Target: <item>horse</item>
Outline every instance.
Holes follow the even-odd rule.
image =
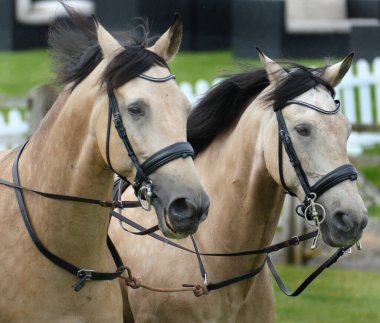
[[[309,68],[295,64],[285,68],[259,52],[264,68],[246,71],[232,75],[211,89],[191,112],[188,121],[188,139],[196,151],[195,166],[203,184],[210,195],[211,203],[208,218],[197,233],[193,235],[196,245],[189,239],[182,240],[176,245],[205,253],[229,253],[263,248],[269,245],[274,236],[284,199],[283,191],[294,194],[303,204],[308,220],[317,225],[325,243],[334,247],[349,247],[359,240],[368,221],[366,210],[355,183],[356,171],[348,162],[346,146],[350,130],[350,123],[339,110],[339,102],[334,100],[334,87],[341,81],[351,64],[354,55],[349,55],[341,62],[321,68]],[[212,291],[206,296],[196,298],[190,293],[157,293],[141,288],[124,290],[125,322],[275,322],[275,305],[273,288],[269,270],[265,265],[256,276]],[[147,286],[170,288],[179,287],[184,283],[203,286],[203,274],[199,274],[199,264],[195,255],[148,237],[133,236],[124,232],[115,219],[111,221],[110,234],[123,259],[127,262],[134,277]],[[265,254],[242,257],[200,257],[208,275],[207,287],[216,282],[224,281],[263,265]],[[138,210],[127,212],[129,218],[145,227],[153,223],[150,218]],[[310,209],[317,213],[316,218],[309,218]],[[129,197],[131,192],[125,191],[123,198]]]
[[[66,6],[71,18],[51,26],[49,37],[58,78],[64,87],[58,98],[29,141],[20,148],[0,152],[0,274],[2,278],[0,285],[0,322],[122,322],[122,299],[118,278],[125,269],[115,265],[107,240],[110,207],[131,206],[127,201],[110,201],[115,173],[132,183],[145,207],[155,207],[159,227],[164,234],[173,238],[182,238],[196,231],[200,222],[206,217],[209,204],[209,199],[196,174],[192,157],[194,152],[186,141],[186,124],[190,103],[177,85],[167,63],[178,51],[182,35],[182,20],[177,14],[170,27],[151,47],[147,47],[147,30],[142,26],[144,34],[139,37],[128,36],[123,46],[95,18],[90,20]]]

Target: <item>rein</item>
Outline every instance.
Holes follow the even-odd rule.
[[[357,170],[350,164],[342,165],[320,178],[314,185],[310,185],[305,172],[297,155],[293,145],[282,113],[282,109],[291,104],[297,104],[327,115],[333,115],[339,112],[340,108],[340,102],[335,100],[337,108],[332,111],[325,110],[306,102],[295,100],[289,100],[282,106],[275,110],[276,116],[278,123],[279,135],[278,148],[280,181],[286,193],[296,197],[296,194],[289,189],[285,182],[283,171],[283,163],[282,144],[294,169],[305,194],[305,198],[302,204],[297,207],[296,213],[304,218],[310,224],[315,224],[317,230],[298,236],[293,237],[283,242],[259,249],[232,253],[200,253],[194,239],[191,235],[194,250],[186,248],[154,233],[146,233],[154,238],[172,246],[190,253],[196,254],[201,274],[204,281],[204,286],[201,286],[203,293],[200,293],[200,285],[187,284],[183,284],[183,287],[187,287],[194,291],[196,296],[206,294],[210,291],[219,289],[240,281],[248,279],[253,277],[260,273],[266,263],[267,263],[270,270],[278,285],[285,295],[290,296],[297,296],[317,277],[327,268],[336,262],[345,252],[349,252],[352,246],[340,248],[308,277],[294,292],[290,292],[285,286],[275,268],[269,256],[270,253],[288,247],[297,245],[302,242],[313,238],[312,249],[316,247],[317,240],[320,234],[320,224],[325,220],[325,211],[322,205],[315,202],[318,197],[334,186],[346,180],[353,181],[357,179]],[[202,262],[201,256],[232,257],[265,254],[265,258],[261,265],[246,273],[226,280],[215,283],[207,283],[207,273]],[[128,224],[138,230],[147,232],[145,228],[128,219]],[[361,243],[357,242],[358,250]],[[175,291],[168,289],[166,292]],[[132,287],[137,288],[132,283]],[[128,231],[122,226],[124,230]]]
[[[75,291],[80,291],[88,280],[112,280],[118,278],[125,270],[120,258],[121,257],[115,257],[112,252],[112,248],[116,250],[111,240],[107,238],[107,244],[113,256],[117,268],[115,272],[100,272],[90,269],[80,268],[70,263],[56,255],[46,248],[37,235],[31,223],[22,191],[26,190],[20,185],[20,181],[18,171],[18,163],[22,152],[26,144],[24,144],[19,150],[12,168],[12,176],[15,184],[8,183],[7,186],[12,186],[15,190],[16,197],[24,223],[33,242],[40,252],[49,260],[61,268],[78,277],[78,281],[73,286]],[[74,200],[82,202],[88,199],[79,198]],[[27,189],[29,191],[45,196],[39,192]],[[72,199],[66,199],[68,196],[64,196],[66,201]],[[54,198],[50,196],[47,198]]]
[[[199,297],[210,292],[210,291],[220,289],[241,281],[251,278],[259,274],[266,264],[270,270],[279,287],[285,295],[294,297],[300,295],[310,284],[317,277],[326,269],[332,265],[351,248],[345,247],[340,248],[311,274],[305,280],[294,292],[290,292],[282,281],[271,260],[269,254],[283,249],[289,247],[295,246],[302,242],[315,238],[318,234],[318,230],[313,231],[299,236],[294,236],[289,239],[263,248],[238,252],[228,253],[209,253],[199,252],[197,246],[193,237],[191,235],[194,250],[189,249],[153,232],[146,232],[149,230],[129,219],[125,219],[127,224],[159,241],[186,252],[191,253],[196,255],[198,260],[200,271],[203,280],[203,286],[198,284],[182,284],[183,289],[179,288],[157,288],[141,284],[132,274],[128,268],[128,277],[120,277],[125,281],[127,285],[133,288],[143,288],[157,292],[178,292],[193,291],[195,296]],[[207,274],[200,256],[223,257],[235,257],[253,255],[259,255],[264,254],[265,258],[261,265],[246,273],[221,281],[214,283],[207,283]],[[126,230],[131,233],[138,234],[138,233]],[[111,212],[114,217],[115,211]]]

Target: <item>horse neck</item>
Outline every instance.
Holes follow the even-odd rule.
[[[215,139],[209,147],[195,159],[196,167],[210,195],[212,201],[208,218],[202,226],[201,231],[206,233],[203,237],[203,247],[208,250],[236,251],[262,247],[270,244],[276,228],[283,201],[282,188],[272,179],[267,170],[264,158],[262,129],[268,122],[268,114],[273,112],[267,109],[255,108],[251,106],[244,113],[235,128]]]
[[[95,135],[92,130],[94,121],[92,117],[95,113],[99,115],[103,111],[93,111],[96,94],[86,82],[82,83],[70,94],[62,94],[57,101],[39,129],[27,145],[20,159],[19,168],[20,180],[22,185],[46,192],[95,198],[100,199],[109,199],[112,188],[113,175],[105,166],[100,154]],[[102,249],[106,252],[105,240],[108,222],[107,210],[95,205],[46,199],[32,194],[25,194],[26,204],[34,227],[41,240],[51,251],[72,262],[91,264],[95,258],[99,258]]]

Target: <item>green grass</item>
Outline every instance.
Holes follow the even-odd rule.
[[[283,294],[276,285],[274,286],[276,295],[277,311],[277,323],[292,323],[296,322],[319,323],[355,323],[380,322],[380,272],[359,271],[355,270],[329,268],[319,277],[298,297],[288,297]],[[307,276],[312,269],[305,267],[279,266],[279,272],[290,289],[294,290]]]
[[[49,82],[54,76],[51,70],[51,61],[49,55],[48,50],[44,49],[9,52],[0,52],[0,95],[19,96],[25,95],[35,86]],[[248,64],[257,67],[261,66],[259,59],[235,59],[230,51],[214,51],[210,52],[182,52],[178,54],[174,60],[169,63],[172,70],[175,74],[178,82],[188,81],[192,83],[199,79],[205,79],[210,82],[216,77],[241,70],[241,68],[237,62],[244,64]],[[313,65],[318,66],[323,64],[323,60],[300,60],[299,62],[309,66]]]
[[[34,86],[45,83],[52,79],[53,75],[50,69],[50,59],[47,50],[43,49],[35,50],[9,52],[0,52],[0,95],[19,96],[26,95]]]
[[[185,81],[193,83],[199,79],[206,79],[207,81],[211,81],[216,77],[230,72],[236,69],[235,60],[233,57],[231,52],[227,51],[215,51],[213,52],[203,52],[199,53],[187,52],[179,53],[169,64],[172,70],[176,75],[176,78],[179,83]]]
[[[376,204],[373,204],[371,205],[367,208],[368,212],[368,216],[371,217],[380,217],[380,205]]]
[[[360,167],[361,172],[367,179],[371,180],[371,181],[376,187],[380,189],[380,167],[377,165],[371,165],[369,166],[364,166]]]
[[[363,152],[363,154],[368,155],[374,156],[375,155],[380,155],[380,143],[376,144],[375,144],[369,147],[364,147]]]

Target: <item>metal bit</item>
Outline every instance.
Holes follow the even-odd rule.
[[[344,253],[349,254],[351,254],[352,250],[351,246],[350,248],[344,251]]]
[[[316,236],[314,238],[311,245],[311,248],[313,251],[316,247],[318,239],[320,235],[320,232],[318,227],[318,232]]]

